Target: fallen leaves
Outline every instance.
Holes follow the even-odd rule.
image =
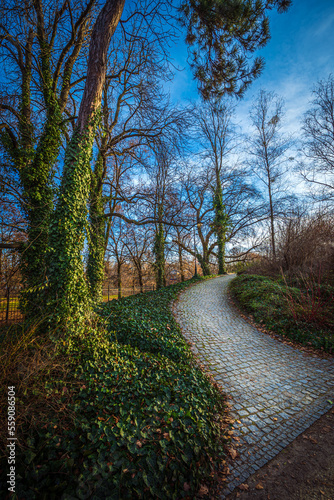
[[[263,490],[264,488],[262,484],[260,483],[259,483],[254,487],[258,490]]]
[[[232,459],[234,460],[237,456],[237,452],[234,448],[230,448],[229,451],[229,453]]]
[[[303,439],[308,440],[314,444],[318,444],[317,440],[310,436],[308,436],[304,434],[302,436]]]
[[[204,485],[201,485],[200,490],[198,492],[198,496],[202,497],[206,495],[208,495],[209,491],[208,487]]]
[[[244,483],[242,485],[241,483],[238,487],[240,490],[247,491],[249,490],[249,485],[248,485]]]

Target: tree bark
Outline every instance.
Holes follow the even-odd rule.
[[[119,260],[117,263],[117,281],[118,295],[118,299],[121,299],[122,297],[122,276],[121,272],[122,264]]]
[[[91,303],[84,271],[82,255],[87,224],[87,207],[91,176],[90,160],[97,122],[97,112],[101,103],[103,86],[105,79],[107,63],[107,54],[111,38],[119,22],[123,9],[125,0],[107,0],[96,21],[90,43],[86,83],[75,131],[66,149],[62,182],[58,202],[51,225],[50,240],[52,251],[49,270],[49,299],[48,303],[51,313],[57,321],[62,322],[72,318],[79,320],[90,310]]]
[[[107,55],[110,42],[118,24],[125,4],[125,0],[107,0],[96,21],[93,31],[90,43],[86,83],[78,117],[77,128],[82,134],[89,125],[101,103],[103,87],[105,81],[107,66]]]
[[[184,270],[183,261],[182,248],[179,244],[178,247],[179,264],[180,274],[181,282],[184,282],[185,280]]]
[[[274,260],[275,258],[276,260],[276,253],[275,236],[274,217],[274,213],[272,197],[271,183],[269,173],[268,175],[268,188],[269,194],[270,214],[271,235],[272,252]]]
[[[158,290],[166,285],[165,275],[165,249],[164,232],[163,223],[159,222],[157,231],[155,237],[154,253],[155,255],[156,284]]]
[[[209,258],[206,252],[204,250],[203,255],[197,254],[197,259],[199,262],[201,266],[203,274],[203,276],[209,276],[211,273],[209,262]]]
[[[143,278],[141,265],[141,263],[137,269],[138,269],[138,276],[140,291],[140,293],[143,293]]]
[[[105,158],[103,152],[100,151],[96,161],[91,183],[89,206],[89,228],[88,249],[89,247],[87,266],[87,275],[89,282],[90,293],[92,300],[97,301],[102,300],[102,289],[104,278],[105,235],[106,229],[106,221],[104,217],[104,207],[102,195],[103,173],[105,169]]]

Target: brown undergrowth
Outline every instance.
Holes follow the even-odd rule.
[[[56,414],[60,416],[62,421],[72,419],[67,403],[71,398],[73,390],[73,380],[70,380],[70,371],[68,360],[57,352],[54,343],[39,333],[39,323],[28,326],[22,325],[14,325],[5,331],[1,345],[0,367],[0,406],[4,424],[0,429],[0,461],[6,457],[8,431],[6,423],[7,419],[7,408],[8,386],[14,386],[16,399],[15,414],[15,435],[19,450],[24,452],[28,447],[27,441],[36,428],[43,426],[50,421],[50,416]]]

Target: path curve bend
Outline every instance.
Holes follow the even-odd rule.
[[[227,287],[234,274],[201,282],[182,293],[174,307],[174,314],[187,340],[192,343],[192,348],[202,364],[209,368],[214,378],[232,398],[232,416],[242,423],[234,423],[235,434],[240,440],[237,444],[238,458],[234,460],[228,485],[223,497],[269,461],[330,408],[334,397],[334,361],[320,358],[285,344],[259,331],[240,316],[228,299]]]

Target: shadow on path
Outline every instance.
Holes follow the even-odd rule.
[[[215,379],[232,398],[232,415],[237,421],[234,425],[236,437],[240,439],[237,449],[238,455],[234,461],[225,496],[276,455],[329,409],[334,396],[334,361],[320,358],[284,344],[259,331],[240,316],[228,301],[227,288],[229,281],[235,276],[231,275],[208,280],[192,287],[183,293],[174,308],[175,316],[182,329],[185,336],[193,345],[192,349],[202,363],[208,367]]]

